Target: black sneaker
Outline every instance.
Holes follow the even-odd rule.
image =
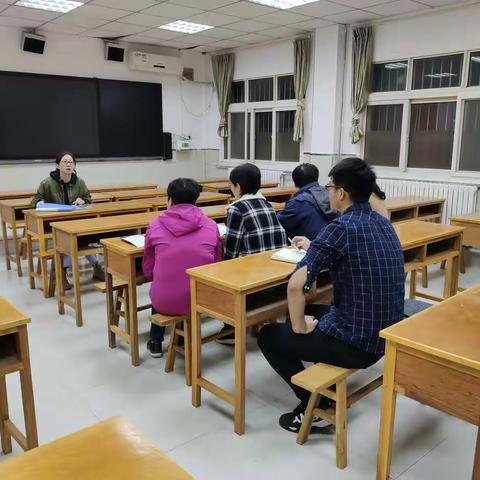
[[[221,344],[233,346],[235,343],[235,336],[233,332],[230,334],[217,339],[217,342]],[[230,330],[232,327],[228,325],[224,325],[220,332],[219,333],[221,334],[225,332]]]
[[[302,424],[304,416],[305,404],[304,406],[301,402],[292,412],[286,413],[279,417],[279,422],[280,426],[286,430],[294,433],[298,433]],[[313,417],[312,427],[310,433],[329,433],[330,428],[331,424],[328,422],[318,417]]]
[[[160,341],[155,341],[149,340],[147,343],[147,348],[150,352],[151,353],[151,357],[156,358],[160,358],[163,356],[162,347],[162,342]]]

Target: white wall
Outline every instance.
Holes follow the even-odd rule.
[[[215,95],[211,86],[180,81],[178,77],[145,72],[131,71],[126,63],[108,62],[104,60],[103,41],[98,39],[47,33],[47,42],[44,55],[31,54],[20,50],[21,29],[0,27],[0,70],[92,77],[134,81],[157,82],[162,83],[163,95],[163,116],[164,130],[177,134],[187,134],[192,136],[192,149],[218,148],[211,126],[218,122],[218,109]],[[91,178],[94,183],[122,182],[127,181],[155,181],[164,185],[170,178],[183,174],[194,176],[203,176],[205,152],[179,152],[171,162],[152,162],[148,161],[84,163],[80,169],[87,180]],[[20,188],[35,185],[43,178],[49,167],[42,165],[14,166],[0,165],[0,190]],[[192,51],[181,54],[184,66],[194,68],[201,78],[211,79],[210,57]],[[175,55],[175,50],[150,47],[156,53]],[[140,50],[145,51],[148,47],[142,45]],[[99,179],[99,174],[106,177]]]

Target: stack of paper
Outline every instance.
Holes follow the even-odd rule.
[[[145,242],[145,236],[143,235],[132,235],[130,236],[122,237],[122,240],[133,245],[138,248],[144,248]]]
[[[302,260],[306,254],[306,251],[302,250],[297,250],[293,248],[283,248],[277,252],[272,255],[272,259],[296,264]]]
[[[64,212],[68,212],[73,211],[80,210],[85,208],[85,206],[58,204],[52,203],[40,203],[36,205],[36,210],[41,211]]]

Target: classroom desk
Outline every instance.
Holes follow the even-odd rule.
[[[294,268],[292,264],[271,260],[272,251],[187,270],[191,278],[192,334],[192,404],[196,407],[200,406],[202,388],[217,396],[234,407],[234,431],[238,434],[243,434],[245,430],[245,336],[247,327],[268,319],[271,315],[271,310],[278,313],[285,313],[287,306],[286,297],[281,300],[250,311],[247,310],[247,298],[251,295],[260,293],[276,285],[286,284]],[[458,261],[461,245],[462,228],[414,220],[394,225],[404,250],[405,272],[412,272],[426,265],[447,260],[448,264],[445,280],[444,297],[455,294],[458,282]],[[201,313],[223,321],[235,327],[235,390],[232,394],[202,376],[201,361]],[[410,291],[410,297],[417,295],[415,282]],[[320,280],[320,286],[325,285]]]
[[[469,247],[480,248],[480,212],[475,212],[475,213],[464,215],[451,217],[450,220],[452,225],[460,226],[465,228],[463,241],[463,245]]]
[[[139,366],[138,323],[137,300],[137,285],[144,283],[145,279],[142,272],[136,271],[137,260],[143,258],[144,250],[118,238],[102,239],[106,280],[107,317],[109,328],[109,347],[115,348],[117,334],[130,345],[131,362],[133,366]],[[112,329],[114,314],[114,307],[113,277],[126,282],[128,299],[127,304],[128,311],[126,315],[128,326],[123,332],[117,327]],[[227,215],[226,205],[211,205],[200,208],[206,215],[218,222],[225,222]],[[281,209],[282,204],[272,203],[272,205],[277,211]]]
[[[380,335],[386,342],[382,405],[376,480],[388,480],[390,473],[391,453],[397,394],[401,394],[468,422],[478,427],[480,422],[480,289],[479,285],[456,295],[420,313],[381,331]],[[480,430],[478,432],[472,480],[480,479]]]
[[[122,417],[113,417],[34,449],[24,454],[0,463],[0,478],[7,480],[123,480],[193,480],[191,476],[164,453],[153,443],[144,437],[135,427]]]
[[[229,181],[225,181],[221,182],[207,183],[202,184],[203,191],[208,191],[212,192],[223,193],[231,195],[232,194]],[[278,182],[262,182],[261,187],[262,188],[278,187]]]
[[[286,202],[299,190],[294,187],[275,187],[273,188],[263,188],[259,191],[265,196],[265,198],[270,201],[281,202]]]
[[[389,217],[392,223],[396,223],[413,219],[436,222],[441,223],[442,216],[445,200],[444,198],[426,198],[414,196],[407,196],[405,197],[397,197],[387,198],[385,201],[385,206],[389,214]]]
[[[35,278],[40,278],[42,282],[42,286],[45,298],[52,295],[48,288],[47,265],[48,259],[53,258],[53,251],[49,246],[49,242],[52,238],[52,222],[85,218],[92,218],[115,215],[122,215],[127,213],[144,212],[151,210],[151,205],[137,201],[131,201],[129,202],[115,202],[97,203],[80,210],[69,212],[44,212],[33,209],[24,210],[26,230],[27,253],[30,285],[31,290],[35,288]],[[37,241],[39,246],[40,271],[36,272],[34,268],[34,258],[32,245],[34,241]]]
[[[114,201],[139,200],[146,198],[165,197],[167,196],[167,190],[164,188],[156,188],[154,189],[135,190],[131,190],[115,191],[109,192],[113,197]]]
[[[214,205],[222,205],[228,204],[230,199],[231,199],[231,195],[212,192],[201,192],[199,197],[196,203],[197,206]],[[152,205],[152,208],[156,210],[165,210],[167,207],[167,197],[159,197],[155,198],[144,198],[140,201],[147,202]]]
[[[114,184],[110,185],[89,187],[89,192],[106,193],[116,191],[135,190],[139,190],[154,189],[158,188],[158,185],[154,183],[141,183],[139,184]]]
[[[216,178],[203,179],[197,180],[197,183],[202,187],[204,186],[202,185],[208,184],[222,182],[229,182],[229,178],[227,177],[214,177]]]

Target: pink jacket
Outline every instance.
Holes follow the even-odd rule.
[[[190,314],[190,282],[186,269],[211,263],[222,260],[222,244],[216,223],[205,215],[198,207],[188,204],[180,204],[170,208],[150,223],[145,236],[145,251],[143,261],[143,270],[146,277],[152,280],[150,291],[150,296],[153,307],[160,313],[172,315]]]

